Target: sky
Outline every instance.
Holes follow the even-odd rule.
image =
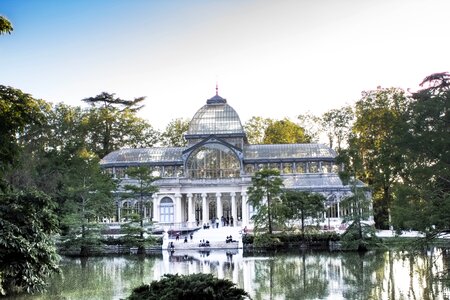
[[[310,113],[319,115],[328,110],[352,104],[361,98],[362,91],[375,89],[379,86],[418,90],[420,81],[432,73],[450,71],[450,1],[446,0],[219,0],[183,0],[161,1],[139,0],[0,0],[0,15],[6,16],[14,26],[13,34],[0,36],[0,84],[17,88],[34,96],[55,103],[62,102],[72,105],[86,106],[81,100],[106,91],[126,100],[146,95],[145,106],[139,114],[158,129],[162,129],[174,118],[191,118],[215,93],[216,83],[222,97],[235,109],[244,123],[253,116],[259,116],[280,119],[287,117],[294,120],[300,114]]]

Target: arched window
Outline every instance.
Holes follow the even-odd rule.
[[[160,202],[160,222],[163,223],[173,223],[174,221],[174,205],[172,199],[168,197],[164,197]]]
[[[232,150],[220,144],[207,144],[194,151],[190,156],[187,161],[188,176],[192,178],[228,178],[239,177],[240,173],[240,161]]]

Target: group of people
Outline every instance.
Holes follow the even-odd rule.
[[[210,224],[206,223],[203,224],[203,229],[209,229],[211,225],[212,228],[219,228],[220,224],[221,224],[222,227],[227,226],[234,226],[234,219],[231,215],[231,217],[226,217],[222,216],[220,220],[216,217],[211,219]],[[197,226],[199,226],[199,221],[197,218]]]
[[[180,237],[180,234],[178,233],[176,233],[176,241],[179,241]],[[188,239],[187,234],[184,238],[184,243],[187,243],[188,241]],[[190,240],[194,239],[193,238],[193,233],[191,232],[189,236],[190,236]]]
[[[226,243],[237,242],[235,239],[234,241],[231,235],[229,236],[227,236],[226,239]]]
[[[210,243],[207,239],[206,242],[203,238],[203,240],[200,240],[199,247],[210,247]]]

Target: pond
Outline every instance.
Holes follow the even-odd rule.
[[[108,257],[98,257],[85,259],[73,258],[63,258],[61,262],[62,274],[52,278],[48,291],[44,294],[23,297],[14,299],[121,299],[126,298],[134,287],[160,278],[166,273],[176,274],[211,273],[217,277],[229,279],[248,292],[255,299],[450,299],[450,284],[447,273],[450,268],[450,251],[434,249],[429,251],[414,255],[399,251],[383,251],[369,252],[363,255],[352,252],[295,252],[246,256],[240,251],[215,251],[207,252],[189,251],[163,252],[163,254],[141,258],[136,256]]]

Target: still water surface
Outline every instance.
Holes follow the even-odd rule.
[[[450,267],[450,252],[435,250],[413,255],[398,251],[384,251],[370,252],[363,255],[356,253],[328,252],[296,252],[248,256],[240,252],[212,251],[208,253],[201,253],[196,251],[172,252],[163,251],[163,255],[141,258],[134,256],[93,258],[83,259],[63,258],[61,262],[62,274],[52,279],[47,293],[39,295],[24,297],[19,299],[68,299],[125,299],[134,287],[161,278],[164,273],[190,274],[199,272],[210,273],[220,278],[229,279],[245,290],[255,299],[450,299],[450,284],[447,273]]]

